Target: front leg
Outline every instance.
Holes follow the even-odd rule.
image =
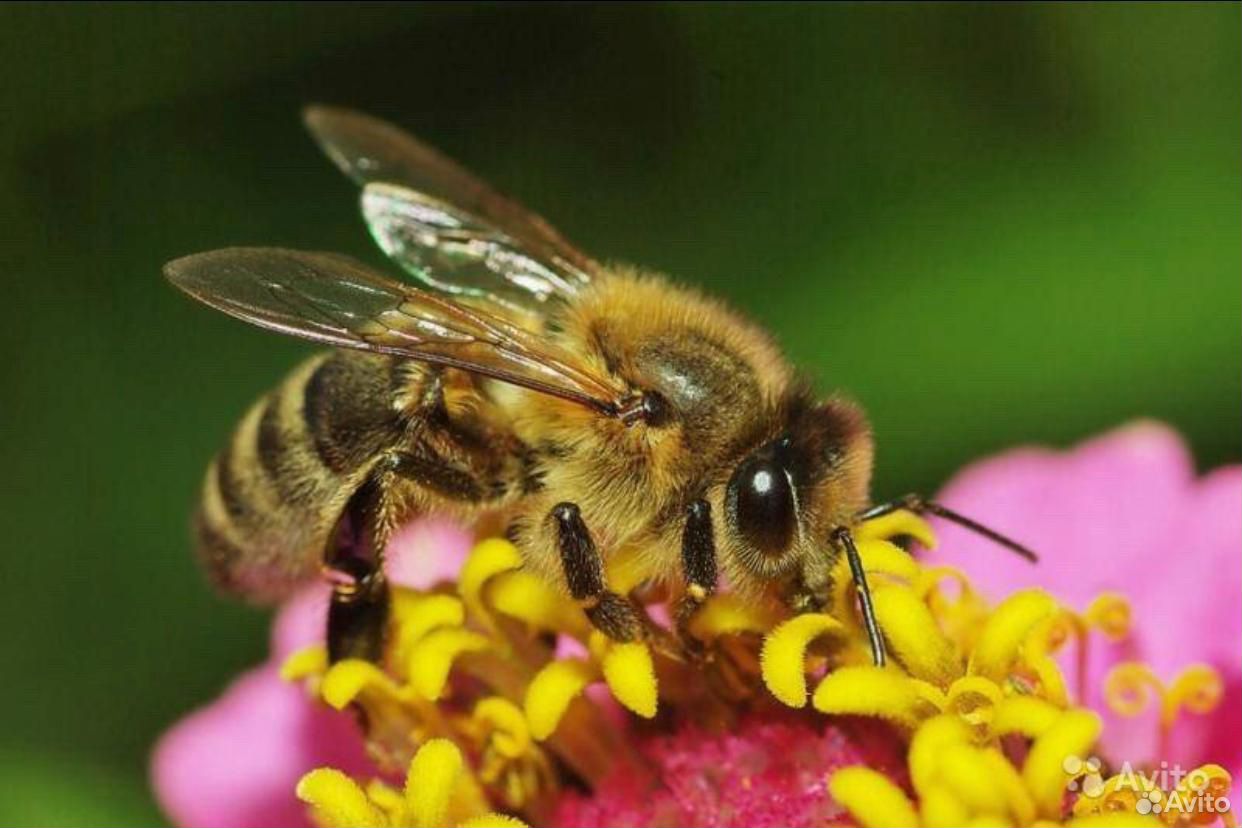
[[[558,547],[567,584],[573,598],[580,603],[592,624],[611,639],[620,642],[634,641],[642,637],[643,625],[632,603],[624,597],[607,589],[604,580],[603,561],[575,503],[564,502],[555,506],[550,512],[551,519],[556,523]]]
[[[683,574],[687,589],[676,606],[675,617],[678,632],[684,642],[692,641],[688,631],[690,621],[709,596],[715,592],[717,579],[717,564],[710,505],[706,500],[698,499],[689,504],[682,536],[681,554]]]

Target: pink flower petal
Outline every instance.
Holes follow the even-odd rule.
[[[1133,611],[1133,631],[1126,641],[1116,644],[1092,637],[1085,704],[1107,713],[1104,746],[1114,760],[1139,763],[1155,759],[1191,765],[1213,760],[1236,768],[1242,755],[1242,716],[1237,699],[1242,683],[1242,614],[1237,611],[1238,584],[1242,581],[1242,467],[1229,467],[1196,481],[1188,450],[1176,432],[1158,423],[1144,421],[1128,425],[1064,452],[1022,448],[976,464],[960,472],[939,495],[943,503],[1035,548],[1042,558],[1035,567],[957,526],[937,520],[940,548],[927,558],[964,567],[977,587],[995,600],[1025,586],[1040,586],[1079,611],[1104,590],[1126,594]],[[1219,670],[1226,684],[1226,700],[1209,716],[1186,715],[1179,723],[1168,756],[1156,757],[1156,717],[1124,719],[1106,711],[1101,684],[1110,667],[1122,660],[1142,660],[1167,682],[1192,663],[1207,662]],[[1066,652],[1063,662],[1073,678],[1073,652]]]
[[[372,773],[354,724],[347,715],[310,703],[303,688],[281,681],[276,665],[270,663],[243,675],[214,702],[181,720],[161,737],[153,752],[152,782],[156,798],[175,825],[232,828],[309,825],[304,807],[293,794],[300,775],[317,766],[328,765],[361,775]]]
[[[1144,421],[1115,430],[1064,453],[1040,449],[1020,449],[971,465],[954,477],[939,495],[942,502],[1038,550],[1042,560],[1035,567],[986,540],[952,524],[936,521],[942,551],[928,557],[963,567],[982,591],[996,598],[1031,584],[1046,585],[1061,599],[1080,608],[1105,589],[1127,592],[1135,573],[1164,565],[1162,546],[1187,505],[1192,475],[1189,455],[1177,434],[1163,425]]]
[[[315,644],[323,644],[325,640],[327,612],[331,589],[327,583],[317,582],[304,588],[280,607],[273,622],[270,641],[271,657],[279,665],[290,655],[300,649]]]
[[[1242,641],[1242,614],[1237,605],[1242,572],[1242,467],[1221,468],[1190,486],[1181,511],[1160,548],[1152,552],[1151,571],[1159,575],[1154,589],[1144,591],[1140,600],[1144,606],[1154,608],[1157,618],[1177,618],[1176,624],[1153,624],[1151,629],[1144,628],[1145,657],[1162,675],[1185,665],[1188,657],[1220,666],[1237,664],[1241,657],[1238,643]]]
[[[441,582],[455,581],[474,542],[472,534],[450,520],[442,518],[426,518],[411,522],[397,532],[390,541],[385,554],[385,570],[390,580],[395,584],[414,589],[428,589]]]

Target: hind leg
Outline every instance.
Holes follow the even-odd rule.
[[[393,477],[392,464],[381,462],[348,502],[325,559],[325,567],[333,588],[328,614],[327,643],[330,664],[351,657],[377,662],[382,658],[386,638],[390,599],[388,586],[383,570],[383,552],[391,532],[392,525],[390,492]]]
[[[400,505],[409,500],[401,496],[397,485],[415,484],[428,499],[458,505],[478,505],[506,489],[500,482],[465,466],[449,463],[421,444],[407,451],[395,451],[384,455],[349,501],[324,563],[334,587],[328,622],[328,649],[331,663],[346,658],[362,658],[377,663],[383,656],[390,600],[388,584],[383,571],[383,552],[395,528],[413,516]]]

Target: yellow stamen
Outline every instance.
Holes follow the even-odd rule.
[[[434,630],[415,642],[410,648],[407,673],[411,685],[422,698],[431,701],[440,699],[445,690],[453,663],[462,654],[482,651],[488,648],[489,640],[479,633],[459,628],[446,627]]]
[[[931,828],[955,828],[969,824],[974,818],[965,805],[945,787],[933,787],[920,797],[920,807],[922,824]],[[901,823],[905,824],[918,824],[916,823]]]
[[[328,664],[326,647],[322,643],[308,646],[296,651],[286,658],[280,667],[280,678],[287,682],[296,682],[314,676],[322,675],[326,671]]]
[[[451,742],[445,739],[433,739],[421,746],[409,767],[404,794],[410,820],[417,826],[440,826],[446,824],[451,798],[463,768],[463,760],[460,750]]]
[[[366,794],[355,781],[340,771],[329,768],[319,768],[304,775],[296,786],[296,796],[310,806],[315,822],[325,826],[357,826],[361,828],[387,828],[388,821],[384,814],[370,802]]]
[[[507,699],[497,696],[482,699],[475,707],[471,719],[483,746],[480,752],[478,774],[480,782],[495,793],[506,807],[517,809],[525,808],[544,793],[556,787],[552,768],[543,751],[534,743],[526,717],[522,709]]]
[[[609,642],[602,656],[602,669],[605,680],[614,696],[622,705],[643,718],[652,718],[656,715],[658,694],[657,681],[651,653],[647,645],[642,642],[621,643]]]
[[[950,642],[941,632],[930,610],[915,592],[906,586],[886,585],[874,591],[873,597],[876,613],[881,627],[894,655],[911,675],[944,688],[957,676],[961,674],[961,669]]]
[[[1096,597],[1088,606],[1084,616],[1090,626],[1101,631],[1108,639],[1116,641],[1125,638],[1129,633],[1131,622],[1131,610],[1128,600],[1120,593],[1106,592]]]
[[[929,524],[921,517],[915,513],[905,509],[900,509],[881,517],[866,521],[855,528],[854,533],[856,542],[867,540],[889,540],[893,538],[908,537],[913,539],[926,549],[931,550],[935,549],[937,544],[936,537]]]
[[[1192,791],[1197,792],[1206,792],[1218,797],[1226,796],[1231,787],[1232,778],[1226,769],[1216,764],[1205,764],[1188,773],[1176,789],[1184,793]]]
[[[398,820],[403,816],[405,809],[405,799],[403,791],[396,790],[381,780],[373,779],[365,786],[366,795],[374,805],[389,816],[389,823],[393,822],[395,816]]]
[[[995,708],[1002,700],[1003,693],[1000,687],[989,679],[979,676],[965,676],[953,682],[948,691],[946,709],[950,712],[954,713],[975,730],[976,734],[981,736],[986,733],[993,718]]]
[[[1005,809],[1012,816],[1015,823],[1019,825],[1027,825],[1035,819],[1036,807],[1033,799],[1018,771],[997,748],[989,748],[981,751],[986,778],[1002,793],[1005,804]]]
[[[1069,777],[1063,766],[1066,756],[1086,756],[1098,737],[1102,726],[1099,718],[1094,712],[1078,709],[1065,712],[1042,734],[1034,740],[1023,767],[1023,778],[1034,799],[1040,815],[1053,820],[1060,816],[1062,799]]]
[[[721,635],[742,632],[754,632],[761,633],[771,629],[776,620],[773,614],[764,606],[752,601],[747,601],[732,593],[723,593],[710,596],[690,620],[689,631],[697,640],[709,642]]]
[[[465,820],[460,823],[458,828],[526,828],[526,824],[520,820],[508,815],[497,813],[489,813],[484,815]]]
[[[512,544],[503,539],[493,538],[481,542],[475,546],[465,563],[458,580],[458,590],[465,601],[470,614],[486,624],[491,625],[491,616],[482,594],[483,587],[490,578],[502,572],[521,568],[522,560],[519,552]]]
[[[937,688],[892,670],[873,667],[843,667],[829,673],[821,682],[814,693],[813,706],[822,713],[871,715],[883,718],[911,728],[922,720],[943,710],[944,697]]]
[[[958,717],[950,715],[938,715],[927,719],[912,737],[907,759],[914,788],[921,796],[926,797],[934,790],[934,782],[939,772],[940,757],[945,749],[954,744],[969,744],[972,739],[971,730]]]
[[[1217,670],[1207,664],[1196,664],[1186,668],[1176,676],[1169,688],[1162,711],[1162,722],[1171,727],[1182,709],[1201,715],[1211,712],[1218,706],[1223,696],[1224,690],[1223,680]]]
[[[392,626],[397,632],[393,662],[399,664],[409,664],[411,647],[434,629],[442,627],[459,627],[464,623],[465,611],[461,600],[455,596],[440,594],[422,594],[408,590],[400,589],[394,591],[392,602]]]
[[[1036,625],[1056,612],[1056,604],[1050,596],[1038,589],[1028,589],[1013,594],[996,608],[982,630],[969,662],[968,670],[970,674],[982,675],[998,682],[1004,679],[1020,655],[1020,648]]]
[[[1073,805],[1072,814],[1076,817],[1082,817],[1113,812],[1138,814],[1137,805],[1141,796],[1154,788],[1144,776],[1133,780],[1119,775],[1105,780],[1088,795],[1079,796]]]
[[[973,589],[965,574],[956,568],[945,566],[936,566],[922,569],[912,582],[912,589],[927,605],[937,620],[946,637],[952,640],[957,657],[964,661],[973,650],[979,634],[989,614],[989,609],[983,600]],[[944,582],[951,582],[956,593],[955,598],[946,593],[943,586]]]
[[[1048,656],[1042,656],[1028,660],[1028,668],[1035,677],[1042,694],[1047,700],[1060,707],[1065,707],[1069,705],[1069,699],[1068,692],[1065,686],[1063,674],[1054,659]]]
[[[913,588],[923,599],[933,605],[946,600],[942,594],[931,595],[934,592],[938,593],[940,583],[947,580],[952,581],[958,590],[958,602],[969,600],[978,600],[978,597],[964,572],[955,567],[944,565],[923,567],[913,580]],[[936,606],[936,610],[943,610],[944,606]]]
[[[1009,809],[1005,788],[995,776],[995,765],[988,757],[989,751],[967,744],[950,744],[945,747],[940,757],[940,766],[938,770],[938,783],[946,787],[971,813],[978,814],[998,815],[1005,814]],[[1002,761],[1016,777],[1016,771],[1001,757]],[[1021,780],[1017,781],[1017,788],[1022,789]]]
[[[526,571],[515,570],[500,573],[491,578],[485,586],[487,600],[498,611],[527,623],[532,629],[564,631],[581,641],[589,636],[590,627],[584,614],[573,602],[559,593],[543,580]]]
[[[868,578],[873,584],[886,579],[911,583],[918,575],[918,564],[905,550],[883,539],[856,540],[856,545],[866,573],[877,578]],[[847,557],[841,554],[834,565],[831,575],[832,590],[829,604],[834,616],[852,630],[861,630],[855,606],[855,591]]]
[[[845,630],[839,621],[828,615],[811,613],[797,616],[781,624],[764,639],[761,655],[761,666],[764,683],[778,700],[792,707],[804,707],[807,701],[806,662],[806,651],[812,641],[824,635],[845,635]]]
[[[361,695],[364,690],[374,690],[382,697],[400,700],[404,695],[402,691],[387,674],[370,662],[354,659],[347,659],[332,666],[324,676],[320,686],[320,693],[325,702],[338,710],[343,709]]]
[[[829,780],[829,790],[833,798],[847,809],[864,828],[887,828],[893,826],[917,826],[919,822],[914,806],[902,791],[886,776],[869,768],[858,766],[844,768],[833,773]]]
[[[326,828],[388,828],[392,826],[410,826],[414,828],[436,828],[447,825],[495,825],[509,827],[525,825],[520,820],[487,811],[485,798],[456,745],[447,739],[431,739],[421,746],[410,763],[403,792],[399,794],[381,782],[373,781],[365,791],[349,777],[333,769],[319,768],[304,775],[297,785],[297,796],[309,804],[316,822]]]
[[[632,589],[636,588],[649,573],[650,567],[648,551],[636,546],[613,550],[605,562],[606,580],[610,589],[619,594],[628,594]]]
[[[573,699],[578,696],[587,685],[598,678],[599,674],[593,665],[580,659],[567,659],[551,662],[536,674],[530,683],[525,694],[524,710],[533,738],[541,741],[547,739],[556,729]]]
[[[490,726],[493,730],[492,743],[498,752],[507,758],[518,758],[528,753],[532,747],[530,731],[526,718],[521,709],[506,699],[498,697],[489,697],[481,701],[475,706],[474,713],[475,719]]]
[[[999,737],[1009,734],[1019,734],[1032,739],[1037,738],[1049,729],[1064,712],[1061,708],[1035,696],[1019,695],[1005,698],[996,703],[992,713],[991,726],[992,734]]]

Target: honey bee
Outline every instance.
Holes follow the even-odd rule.
[[[361,186],[361,209],[372,234],[387,255],[424,285],[416,288],[339,254],[268,248],[231,248],[179,258],[164,267],[167,278],[192,298],[258,326],[334,347],[304,362],[245,414],[227,446],[210,462],[194,524],[198,553],[216,587],[258,602],[274,602],[323,572],[335,584],[327,622],[330,658],[380,658],[389,601],[381,556],[394,529],[417,514],[445,514],[465,521],[500,520],[529,569],[572,595],[596,628],[618,642],[645,637],[650,627],[637,601],[610,588],[607,564],[624,551],[646,584],[661,585],[673,598],[679,630],[724,579],[735,592],[804,609],[824,605],[834,561],[847,555],[875,663],[884,663],[884,645],[851,529],[902,507],[946,516],[1032,558],[1026,547],[915,495],[875,506],[868,499],[874,440],[862,409],[841,395],[818,401],[765,332],[721,303],[648,271],[597,262],[570,244],[552,226],[415,138],[384,122],[348,110],[314,107],[305,113],[307,127],[331,159]]]

